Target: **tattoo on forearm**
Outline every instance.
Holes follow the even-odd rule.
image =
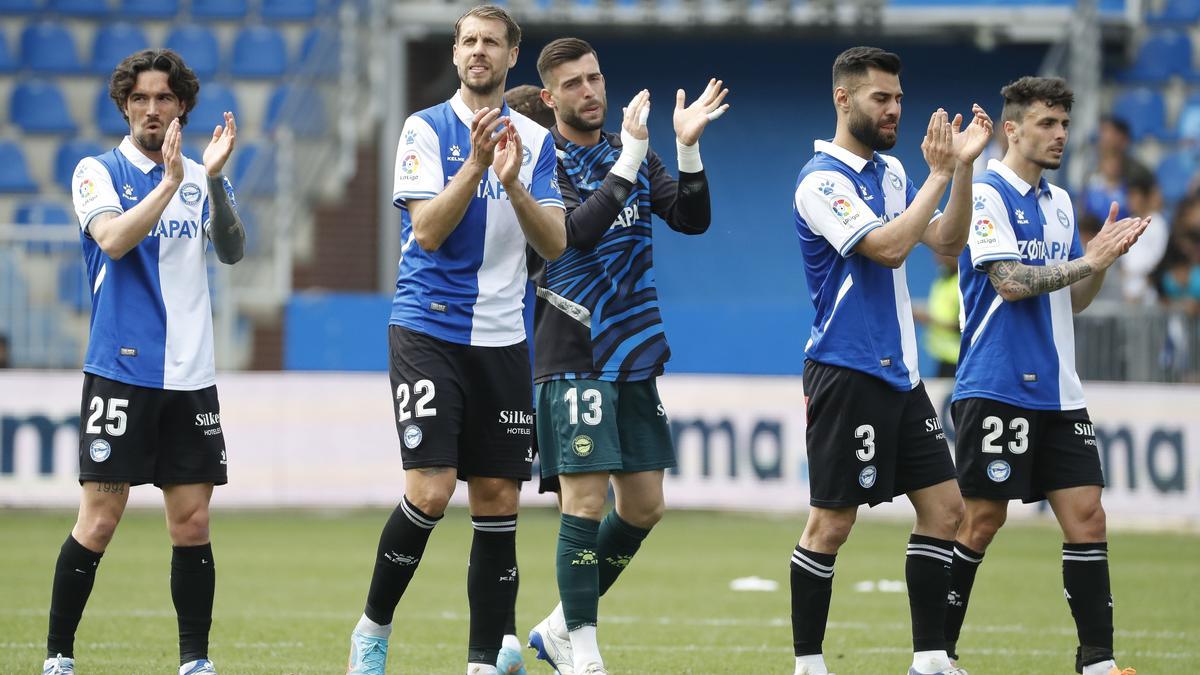
[[[1021,299],[1044,294],[1066,287],[1092,274],[1094,270],[1090,264],[1081,258],[1061,265],[1031,266],[1012,260],[997,261],[989,266],[988,275],[993,287],[1003,296]]]
[[[125,491],[125,483],[117,482],[98,482],[97,485],[96,491],[102,493],[123,494]]]

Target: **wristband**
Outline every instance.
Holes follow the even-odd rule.
[[[692,145],[685,145],[676,138],[678,168],[681,173],[698,173],[703,170],[699,147],[699,139]]]
[[[637,184],[637,174],[647,154],[649,147],[648,139],[636,139],[622,128],[621,135],[622,151],[610,172],[633,183]]]

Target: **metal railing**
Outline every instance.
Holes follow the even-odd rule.
[[[1140,306],[1096,301],[1086,312],[1075,316],[1076,362],[1080,377],[1085,380],[1156,382],[1200,382],[1200,317],[1177,310],[1156,306]]]

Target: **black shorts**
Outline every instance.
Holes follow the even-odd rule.
[[[1086,409],[1063,411],[1026,409],[990,399],[968,398],[955,401],[951,410],[956,432],[956,460],[961,491],[965,497],[1002,500],[1019,499],[1027,503],[1043,500],[1048,491],[1088,485],[1105,485],[1094,430]]]
[[[190,391],[156,389],[123,383],[85,372],[80,422],[80,445],[79,449],[80,481],[127,482],[133,485],[152,483],[158,486],[177,484],[209,483],[220,485],[227,483],[227,458],[216,386]]]
[[[806,441],[809,464],[810,504],[815,507],[837,508],[890,501],[896,496],[955,479],[955,470],[944,433],[922,383],[910,391],[897,391],[878,378],[854,370],[806,360],[803,377],[807,419]]]
[[[531,479],[533,427],[531,366],[526,342],[504,347],[482,347],[451,343],[395,325],[389,325],[389,339],[391,392],[404,469],[448,466],[456,469],[460,480],[471,476],[511,478],[523,481]]]

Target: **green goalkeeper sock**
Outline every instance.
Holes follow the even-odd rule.
[[[557,552],[557,576],[559,593],[568,630],[573,630],[582,626],[596,626],[599,599],[596,545],[600,523],[589,519],[563,514],[561,518]]]
[[[599,564],[599,594],[603,595],[612,585],[627,566],[651,530],[637,527],[621,519],[615,509],[608,513],[600,525],[596,547]]]

